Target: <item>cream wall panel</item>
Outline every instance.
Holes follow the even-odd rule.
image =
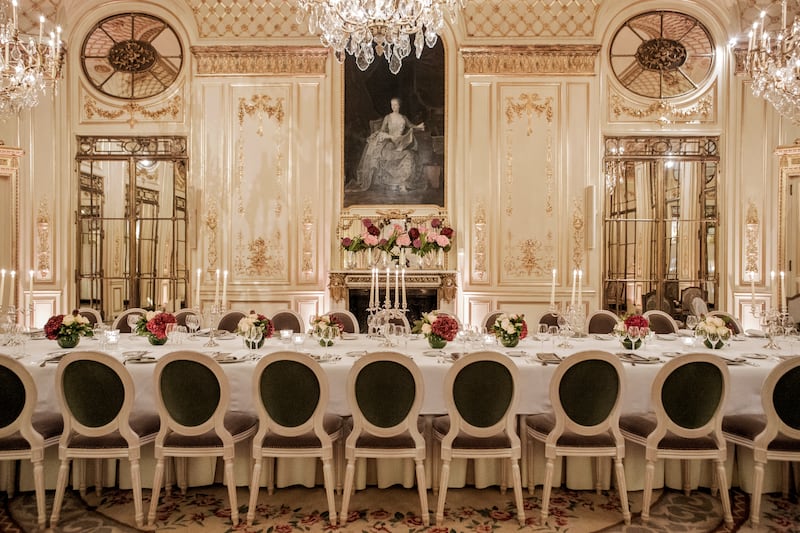
[[[595,183],[594,166],[590,163],[592,159],[598,157],[597,143],[592,141],[592,133],[597,133],[590,124],[595,123],[587,118],[591,116],[589,86],[587,82],[565,84],[566,99],[565,114],[565,140],[563,145],[564,163],[564,177],[567,202],[565,208],[569,210],[571,224],[566,228],[570,233],[568,258],[560,263],[568,266],[562,269],[566,274],[573,268],[581,269],[583,273],[583,285],[588,287],[596,280],[591,267],[591,258],[586,254],[587,242],[587,218],[593,216],[585,199],[585,186]]]
[[[298,275],[298,284],[318,284],[323,276],[321,271],[327,256],[320,257],[318,252],[331,249],[324,244],[335,242],[335,236],[331,230],[333,223],[320,228],[320,221],[325,220],[330,213],[326,212],[330,202],[319,202],[319,192],[329,185],[322,182],[323,129],[320,125],[321,84],[315,81],[299,83],[297,87],[298,95],[297,101],[304,103],[297,106],[297,128],[292,134],[296,165],[291,170],[290,175],[293,183],[292,194],[288,200],[291,208],[292,226],[299,229],[291,238],[296,244],[297,253],[292,255],[299,266],[290,270]],[[328,241],[322,241],[323,235]]]
[[[492,166],[493,155],[495,147],[492,135],[492,85],[485,82],[470,82],[467,87],[468,121],[466,125],[468,141],[465,147],[464,157],[465,163],[464,182],[457,185],[469,192],[462,197],[469,199],[470,207],[468,217],[464,217],[472,227],[482,223],[477,232],[466,226],[461,232],[466,252],[470,258],[470,278],[467,283],[476,284],[488,283],[492,276],[492,257],[490,245],[491,241],[485,238],[486,234],[491,232],[495,222],[487,213],[493,213],[495,204],[492,176],[497,175]]]
[[[499,148],[498,189],[499,201],[496,205],[497,231],[489,232],[499,263],[499,285],[541,283],[550,283],[552,269],[557,262],[557,245],[562,239],[558,222],[562,213],[558,184],[561,168],[559,157],[561,144],[560,121],[562,110],[560,88],[554,84],[499,84],[497,97],[499,107],[498,126]]]

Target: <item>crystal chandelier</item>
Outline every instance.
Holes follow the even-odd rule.
[[[35,107],[48,85],[54,86],[62,74],[63,52],[60,26],[46,37],[44,33],[45,17],[40,15],[38,36],[20,34],[17,22],[17,0],[12,0],[11,5],[4,1],[0,10],[0,116],[10,116],[16,114],[22,109]]]
[[[745,69],[752,79],[752,91],[755,96],[764,98],[772,104],[779,113],[796,123],[800,123],[800,19],[795,17],[788,24],[787,9],[787,0],[782,0],[780,4],[781,8],[781,24],[779,29],[773,32],[767,31],[767,11],[762,11],[758,20],[753,23],[749,36],[748,48],[745,64]]]
[[[363,71],[367,69],[374,59],[376,53],[385,57],[393,74],[397,74],[402,66],[402,61],[411,51],[411,39],[413,35],[416,57],[420,57],[424,46],[433,47],[444,24],[444,17],[447,12],[454,24],[459,8],[463,8],[464,0],[298,0],[300,8],[299,19],[303,18],[303,12],[307,13],[309,30],[313,33],[320,33],[321,42],[326,46],[333,48],[336,59],[342,63],[346,53],[355,57],[357,66]]]

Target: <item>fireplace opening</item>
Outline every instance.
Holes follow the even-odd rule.
[[[407,317],[410,323],[413,327],[414,322],[421,318],[422,313],[432,311],[438,308],[438,291],[434,288],[407,288],[406,293],[406,299],[408,310]],[[369,304],[369,289],[355,289],[351,288],[349,292],[348,310],[355,315],[358,320],[360,331],[367,332],[367,308]]]

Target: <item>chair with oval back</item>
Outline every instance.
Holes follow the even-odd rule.
[[[373,352],[357,360],[348,374],[346,389],[348,402],[353,414],[353,428],[346,441],[345,448],[346,464],[342,506],[340,516],[346,525],[350,500],[353,490],[356,459],[361,458],[405,458],[414,460],[423,525],[428,526],[430,522],[427,498],[427,488],[424,464],[426,453],[425,441],[419,429],[421,421],[419,417],[424,391],[422,373],[412,359],[396,352]]]
[[[708,313],[708,316],[716,316],[722,318],[729,327],[734,335],[738,335],[743,333],[744,331],[740,321],[733,315],[725,311],[712,311]]]
[[[555,313],[547,312],[539,319],[538,323],[544,323],[550,326],[558,326],[559,313]]]
[[[108,458],[128,459],[130,466],[136,525],[141,528],[144,523],[140,466],[141,446],[153,442],[160,426],[156,414],[131,414],[135,395],[133,379],[120,361],[111,355],[92,351],[77,351],[66,355],[60,362],[56,372],[56,390],[64,422],[64,430],[59,443],[59,453],[60,465],[50,524],[51,529],[57,525],[68,477],[70,460],[78,460]],[[85,487],[85,468],[75,468],[81,489]]]
[[[82,316],[88,319],[90,324],[93,325],[100,323],[101,325],[103,322],[102,315],[96,309],[83,307],[78,309],[78,313]]]
[[[0,461],[28,459],[32,462],[36,501],[38,526],[42,531],[46,525],[46,512],[44,466],[44,449],[57,443],[63,429],[63,420],[59,414],[51,413],[44,414],[34,413],[37,402],[37,389],[32,377],[24,365],[9,356],[0,354],[0,419]],[[10,499],[12,489],[8,488]]]
[[[200,352],[188,351],[176,351],[161,357],[156,364],[154,371],[154,386],[161,427],[155,440],[154,454],[156,461],[151,502],[147,521],[152,526],[156,517],[166,457],[182,458],[215,456],[223,458],[225,481],[228,491],[233,527],[238,524],[239,516],[233,467],[235,444],[255,435],[258,418],[248,413],[227,410],[230,403],[230,386],[227,377],[219,364],[212,358]]]
[[[272,321],[275,331],[286,330],[291,330],[296,333],[305,333],[306,329],[302,318],[296,311],[285,309],[275,313],[270,319]]]
[[[121,313],[113,320],[111,328],[112,330],[117,329],[122,333],[131,333],[131,329],[127,322],[128,315],[137,314],[143,317],[146,316],[147,310],[140,308],[130,308],[125,310]]]
[[[745,414],[724,416],[722,423],[722,432],[729,442],[753,450],[754,469],[750,518],[753,529],[759,526],[765,464],[770,460],[784,461],[783,486],[788,487],[789,461],[800,461],[800,412],[797,408],[797,400],[800,396],[800,358],[796,357],[783,361],[771,370],[764,383],[761,396],[764,414]]]
[[[521,456],[521,443],[516,431],[516,409],[519,397],[517,365],[509,358],[497,352],[472,352],[457,360],[445,375],[444,390],[448,415],[435,418],[433,422],[433,438],[440,443],[438,456],[441,462],[441,474],[439,480],[439,496],[436,514],[436,524],[442,524],[449,479],[450,463],[455,458],[499,458],[508,460],[511,469],[519,523],[524,527],[525,521],[519,463]]]
[[[733,523],[725,467],[727,452],[725,439],[721,431],[722,409],[729,389],[729,373],[724,359],[712,354],[687,354],[671,360],[660,369],[651,385],[651,406],[655,413],[624,415],[620,417],[620,428],[625,439],[645,448],[646,469],[641,517],[644,522],[649,521],[656,461],[660,459],[678,459],[683,463],[684,489],[688,494],[688,459],[709,459],[715,462],[717,485],[720,489],[724,521],[730,527]]]
[[[191,308],[185,308],[177,311],[174,315],[176,320],[176,324],[182,326],[186,326],[186,320],[187,316],[191,315],[195,315],[199,317],[202,324],[202,317],[199,310]]]
[[[666,312],[658,310],[651,310],[646,312],[642,315],[648,320],[650,330],[657,334],[672,334],[677,333],[679,328],[677,322]]]
[[[487,332],[492,332],[492,329],[498,317],[504,314],[504,311],[496,310],[486,315],[483,322],[483,326]]]
[[[550,381],[550,399],[554,412],[526,416],[525,422],[527,435],[545,444],[546,470],[543,488],[541,517],[543,525],[547,518],[555,458],[566,456],[591,457],[595,464],[595,489],[600,493],[600,457],[613,457],[623,517],[626,524],[630,524],[631,514],[629,509],[623,463],[625,444],[619,429],[619,415],[624,388],[624,370],[618,357],[611,353],[599,351],[586,351],[573,354],[560,363]],[[533,447],[531,442],[527,449],[529,460],[529,491],[533,493],[534,484],[533,465]]]
[[[358,321],[354,314],[347,310],[341,310],[332,311],[327,314],[332,317],[336,317],[344,326],[343,332],[347,333],[358,334],[360,331]]]
[[[593,312],[587,317],[585,324],[586,332],[590,334],[608,334],[613,332],[615,327],[619,321],[619,317],[611,311],[601,309]]]
[[[253,465],[247,521],[248,525],[252,524],[255,514],[263,459],[268,457],[267,472],[268,495],[274,493],[274,478],[273,459],[280,457],[319,457],[323,466],[324,486],[328,503],[330,524],[336,526],[337,518],[334,496],[335,475],[334,468],[334,446],[343,436],[343,417],[326,413],[329,396],[329,388],[327,376],[319,364],[306,355],[295,352],[285,351],[270,354],[259,361],[254,372],[253,389],[259,420],[259,428],[253,440]]]
[[[217,325],[217,329],[227,331],[232,333],[236,332],[238,325],[239,321],[246,316],[244,312],[238,311],[230,311],[223,315],[220,319]]]

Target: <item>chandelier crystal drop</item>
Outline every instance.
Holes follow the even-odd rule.
[[[363,71],[367,69],[377,54],[385,57],[393,74],[397,74],[402,66],[402,60],[410,54],[413,45],[418,59],[425,45],[432,48],[436,44],[439,32],[444,28],[444,16],[449,15],[451,23],[455,22],[458,10],[464,7],[464,0],[298,0],[301,10],[297,13],[300,22],[307,13],[309,32],[319,33],[321,42],[332,49],[337,60],[342,63],[347,53],[353,56],[359,69]]]
[[[17,20],[17,0],[3,1],[0,5],[0,116],[8,117],[16,114],[21,110],[34,107],[39,104],[39,99],[49,85],[55,87],[62,74],[62,69],[64,49],[61,40],[61,30],[60,26],[46,35],[44,31],[45,17],[40,15],[38,36],[22,34],[19,30]]]
[[[772,104],[779,113],[796,123],[800,123],[800,20],[796,16],[790,21],[787,15],[787,0],[782,0],[780,28],[774,31],[768,31],[767,11],[762,11],[758,20],[754,22],[748,36],[748,49],[745,62],[745,69],[752,79],[752,91],[755,96],[762,97]]]

